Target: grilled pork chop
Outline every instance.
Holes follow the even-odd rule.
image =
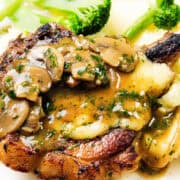
[[[52,23],[43,25],[34,33],[24,38],[20,36],[15,40],[10,43],[8,48],[0,58],[0,78],[1,82],[0,107],[0,159],[7,165],[16,170],[23,171],[34,171],[40,177],[46,179],[104,179],[113,172],[120,172],[125,169],[136,169],[140,158],[133,145],[133,141],[140,130],[147,125],[151,118],[151,105],[149,101],[149,96],[159,97],[173,80],[174,75],[167,65],[154,63],[149,62],[143,55],[135,50],[125,38],[107,37],[99,37],[92,39],[88,39],[82,36],[76,36],[71,32],[55,24]]]
[[[25,38],[20,36],[15,40],[10,43],[8,48],[1,57],[0,70],[1,85],[2,89],[1,94],[1,102],[5,105],[1,109],[1,129],[0,134],[1,139],[0,148],[0,159],[7,165],[16,170],[25,171],[35,171],[41,178],[50,179],[58,178],[71,179],[104,179],[110,171],[119,171],[122,169],[132,169],[137,167],[138,157],[132,145],[133,140],[136,134],[134,130],[119,127],[118,122],[109,123],[97,132],[96,128],[88,130],[91,132],[86,136],[80,135],[75,131],[79,128],[67,129],[68,122],[76,118],[72,116],[63,120],[67,110],[60,110],[58,119],[65,123],[58,126],[67,130],[59,129],[49,119],[57,109],[51,103],[52,99],[45,93],[51,89],[64,88],[70,92],[72,87],[76,92],[83,88],[94,93],[96,89],[107,89],[103,92],[109,93],[109,97],[107,103],[111,103],[109,99],[114,98],[114,102],[118,100],[114,96],[118,91],[114,89],[118,77],[111,76],[110,72],[117,76],[118,71],[131,72],[135,67],[137,63],[136,53],[125,39],[107,38],[97,38],[96,40],[86,39],[81,36],[75,36],[69,31],[55,24],[45,24],[34,33]],[[93,113],[87,112],[87,115],[94,116],[93,122],[86,121],[82,122],[78,122],[80,127],[85,126],[91,126],[91,124],[98,122],[96,126],[100,128],[104,122],[100,120],[101,112],[109,119],[111,115],[115,116],[111,109],[107,114],[102,106],[98,111]],[[122,91],[131,101],[139,97],[131,98],[127,91]],[[126,111],[122,109],[121,115],[129,116]],[[99,100],[95,108],[101,104],[105,100]],[[3,119],[8,119],[5,124],[2,123]],[[84,111],[77,112],[77,116],[83,113]],[[124,51],[119,51],[123,46],[125,46]],[[93,106],[94,100],[89,100]],[[113,60],[109,62],[109,56]],[[145,101],[144,96],[141,101]],[[108,86],[112,86],[111,90]],[[79,121],[83,121],[82,117]],[[71,111],[71,106],[68,111]]]

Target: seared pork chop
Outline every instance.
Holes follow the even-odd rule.
[[[16,170],[23,171],[33,171],[39,175],[39,177],[46,179],[66,179],[70,180],[81,179],[104,179],[112,172],[120,172],[125,169],[132,170],[137,169],[140,157],[135,150],[133,141],[140,130],[142,130],[148,124],[152,117],[152,108],[151,97],[159,97],[169,86],[173,82],[174,74],[166,64],[153,63],[147,60],[143,53],[135,50],[125,38],[121,37],[97,37],[92,39],[83,37],[82,35],[77,36],[68,30],[55,24],[51,23],[42,26],[36,32],[25,37],[20,36],[15,40],[10,43],[7,49],[0,58],[0,85],[1,89],[0,98],[0,159],[7,165]]]
[[[123,169],[130,169],[137,168],[138,161],[138,157],[132,145],[133,140],[136,134],[134,130],[119,127],[119,116],[129,117],[127,105],[121,107],[120,111],[111,109],[110,103],[114,102],[118,108],[119,99],[124,99],[124,92],[127,97],[128,101],[139,101],[139,103],[146,103],[146,97],[138,95],[131,97],[134,94],[127,91],[120,90],[117,86],[118,71],[131,72],[135,67],[137,63],[137,55],[135,51],[127,41],[123,38],[96,38],[95,40],[87,39],[81,36],[75,36],[69,31],[53,23],[43,25],[34,33],[25,38],[20,36],[15,40],[9,43],[8,48],[0,58],[0,75],[2,91],[1,94],[1,102],[5,105],[1,109],[0,123],[3,124],[3,119],[7,119],[6,126],[1,126],[0,158],[5,164],[16,170],[23,171],[35,171],[41,178],[48,179],[60,178],[71,179],[102,179],[106,177],[109,171],[120,171]],[[95,112],[91,112],[91,107],[88,112],[83,107],[76,115],[81,115],[85,112],[85,117],[90,116],[90,121],[79,117],[69,116],[70,119],[62,119],[74,108],[61,109],[56,120],[60,119],[64,124],[60,123],[61,130],[50,125],[56,125],[50,122],[50,118],[58,108],[51,104],[52,100],[48,98],[53,96],[45,93],[51,89],[56,89],[57,85],[59,88],[70,87],[67,91],[82,89],[95,93],[97,88],[99,92],[103,89],[109,94],[108,101],[100,100],[96,101],[88,99],[95,108],[100,108]],[[88,135],[78,135],[78,128],[91,127],[87,132]],[[74,121],[73,129],[68,129],[68,121]],[[110,104],[106,107],[100,106],[101,102]],[[104,123],[109,120],[108,126]],[[82,100],[86,100],[85,94]],[[105,118],[100,117],[102,113]],[[88,106],[88,101],[84,106]],[[74,109],[73,113],[76,114]]]

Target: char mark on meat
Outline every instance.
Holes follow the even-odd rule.
[[[173,34],[168,35],[170,34],[165,35],[165,37],[160,41],[151,47],[146,49],[145,53],[148,58],[153,61],[158,62],[166,62],[168,57],[175,55],[175,54],[180,52],[180,34],[173,33]]]

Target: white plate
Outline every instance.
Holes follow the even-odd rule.
[[[111,0],[113,1],[111,14],[109,22],[107,24],[100,34],[108,33],[108,34],[112,35],[117,34],[121,34],[126,28],[129,25],[148,8],[149,4],[153,2],[153,0]],[[125,173],[115,179],[126,180],[145,180],[143,179],[150,180],[170,180],[168,179],[179,180],[180,178],[180,159],[173,162],[172,162],[170,166],[162,176],[155,176],[149,177],[141,176],[140,174],[136,173]],[[5,180],[37,180],[36,176],[30,173],[22,173],[14,171],[6,167],[2,164],[0,162],[0,179]],[[147,30],[143,35],[136,43],[138,45],[147,44],[153,42],[164,34],[164,31],[152,32],[151,32]],[[5,43],[5,39],[0,39],[0,51],[5,48],[4,47]],[[15,33],[11,32],[11,37],[12,35],[17,34],[17,30]],[[176,2],[180,4],[180,0],[176,0]],[[7,45],[7,40],[6,43]],[[3,43],[3,48],[2,46]]]

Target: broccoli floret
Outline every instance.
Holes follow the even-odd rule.
[[[148,9],[148,11],[143,15],[132,25],[123,33],[123,35],[130,39],[132,39],[136,37],[139,34],[148,26],[153,23],[157,28],[166,29],[170,29],[177,25],[177,24],[180,19],[180,8],[178,5],[174,4],[174,0],[156,0],[156,7],[152,7]]]
[[[168,30],[177,25],[178,21],[179,14],[179,10],[177,5],[169,5],[171,6],[166,6],[161,8],[161,9],[156,10],[156,11],[153,17],[153,21],[156,27],[160,28],[161,29],[168,29]]]
[[[13,3],[8,6],[0,13],[0,19],[4,19],[4,16],[8,16],[15,24],[19,28],[24,31],[33,31],[42,24],[49,22],[55,22],[65,26],[77,34],[82,34],[86,35],[88,34],[92,34],[99,31],[103,27],[107,21],[110,13],[111,4],[111,0],[25,0],[10,0],[15,3]],[[28,22],[27,20],[28,17]]]
[[[40,7],[48,9],[53,14],[55,14],[59,17],[55,17],[55,16],[51,18],[52,21],[57,22],[64,25],[69,28],[77,34],[83,34],[85,35],[94,33],[99,31],[104,25],[107,21],[110,13],[111,4],[111,0],[43,0],[45,1],[39,0],[34,0],[35,4]],[[46,19],[44,16],[44,20]]]
[[[80,21],[82,25],[79,29],[79,33],[86,34],[92,34],[99,31],[105,24],[107,21],[109,17],[111,4],[111,0],[104,0],[98,5],[92,6],[84,8],[79,8],[79,10],[80,14],[78,16]]]

